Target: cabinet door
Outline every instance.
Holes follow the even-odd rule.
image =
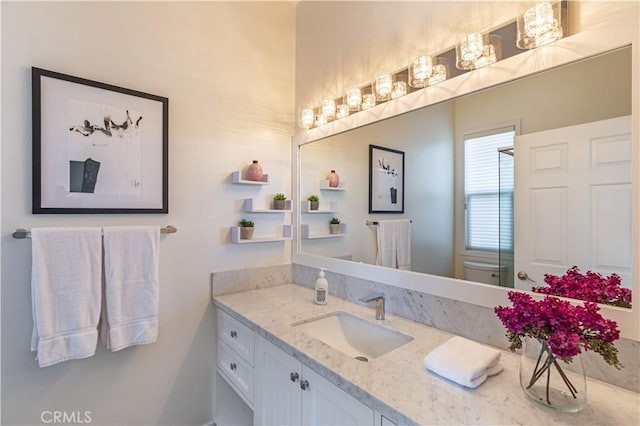
[[[308,367],[303,366],[303,379],[309,384],[302,392],[302,425],[363,425],[372,426],[375,422],[373,409],[349,395]]]
[[[301,368],[301,363],[261,337],[257,337],[257,342],[255,364],[255,390],[254,425],[300,425],[302,404],[300,384]]]

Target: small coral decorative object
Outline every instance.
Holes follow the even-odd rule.
[[[339,185],[339,175],[336,174],[335,170],[331,170],[330,174],[327,177],[329,187],[333,188],[337,188]]]
[[[263,171],[261,166],[258,161],[259,160],[253,160],[251,165],[247,168],[246,179],[252,181],[258,181],[258,182],[263,180]]]

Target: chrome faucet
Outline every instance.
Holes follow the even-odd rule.
[[[384,293],[377,293],[370,296],[363,297],[359,299],[362,302],[366,303],[374,301],[376,302],[376,312],[375,316],[376,320],[385,320],[385,298]]]

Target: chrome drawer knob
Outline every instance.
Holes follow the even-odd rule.
[[[299,376],[300,375],[296,372],[291,372],[290,375],[290,379],[292,382],[296,382],[298,380]]]
[[[230,334],[232,338],[236,338],[237,336],[237,332],[233,330],[229,332],[231,333]]]
[[[310,386],[309,387],[309,382],[306,380],[301,380],[300,383],[300,388],[303,390],[307,390]]]
[[[233,372],[234,371],[238,368],[237,367],[236,363],[230,363],[230,368]]]

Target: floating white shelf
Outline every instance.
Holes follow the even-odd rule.
[[[267,237],[247,239],[240,239],[240,227],[238,226],[231,227],[231,239],[232,243],[241,244],[245,244],[258,243],[269,242],[286,241],[292,239],[292,225],[283,225],[282,236]]]
[[[342,237],[346,234],[347,230],[347,225],[341,222],[339,232],[338,234],[317,234],[309,235],[309,224],[301,224],[301,228],[300,230],[302,239],[316,239],[337,238]],[[328,229],[328,223],[327,226]]]
[[[329,208],[315,210],[311,210],[310,207],[310,202],[308,201],[301,201],[301,212],[306,213],[336,213],[338,210],[338,203],[335,201],[330,201],[329,204]]]
[[[268,178],[268,174],[263,174],[263,180],[261,181],[256,181],[246,180],[242,179],[242,173],[239,171],[235,171],[231,173],[231,179],[232,183],[236,184],[253,185],[266,185],[269,183]]]
[[[244,211],[250,213],[281,213],[292,212],[292,200],[285,200],[285,209],[281,210],[269,208],[260,208],[256,207],[256,200],[251,198],[247,198],[249,199],[244,199],[243,208]]]
[[[340,181],[338,187],[330,187],[329,184],[329,180],[327,179],[323,179],[325,180],[320,180],[320,189],[322,190],[335,191],[344,191],[347,189],[346,186],[346,182]]]

